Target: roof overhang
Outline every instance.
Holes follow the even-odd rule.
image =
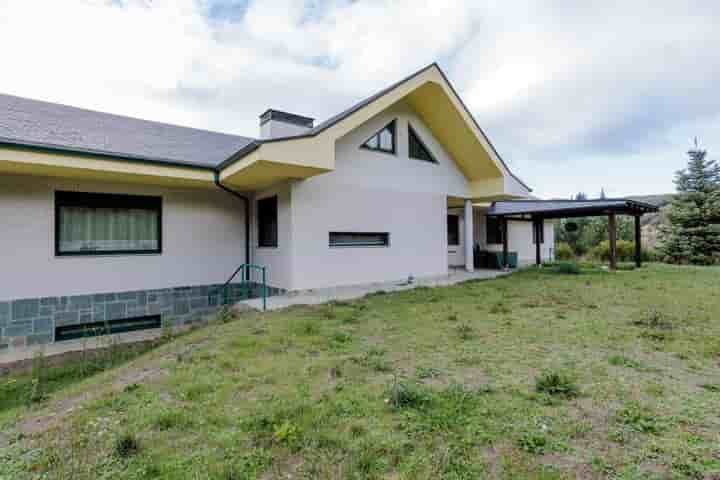
[[[305,134],[284,138],[254,141],[217,166],[191,164],[157,159],[137,158],[111,152],[83,151],[44,145],[13,145],[0,141],[0,172],[195,187],[213,187],[216,175],[223,183],[245,191],[259,190],[283,181],[306,178],[335,170],[336,141],[398,102],[407,102],[421,117],[461,170],[468,181],[470,198],[477,201],[527,197],[531,189],[511,173],[437,64],[432,64],[397,83]]]
[[[4,173],[53,177],[61,177],[91,180],[147,184],[178,187],[214,188],[214,174],[212,169],[192,166],[183,166],[140,159],[122,158],[112,155],[63,151],[54,149],[0,145],[0,172]]]
[[[470,184],[470,196],[477,201],[488,201],[501,198],[524,198],[531,190],[510,172],[439,67],[433,64],[398,83],[331,122],[305,135],[259,141],[230,158],[221,166],[220,180],[240,188],[259,188],[290,178],[305,178],[330,171],[335,168],[335,145],[336,141],[380,113],[401,101],[406,101],[418,113],[464,174]]]
[[[521,219],[536,218],[551,219],[602,216],[612,214],[640,216],[646,213],[657,212],[659,207],[643,202],[621,198],[619,199],[580,200],[531,200],[509,201],[495,201],[488,210],[486,216]]]

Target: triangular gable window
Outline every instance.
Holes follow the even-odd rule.
[[[420,139],[418,135],[410,125],[408,125],[409,154],[409,157],[415,159],[434,163],[438,163],[427,148]]]
[[[395,154],[396,148],[396,121],[394,120],[374,135],[363,144],[362,147],[371,150]]]

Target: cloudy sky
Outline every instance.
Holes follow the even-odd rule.
[[[543,197],[565,197],[582,190],[594,196],[603,187],[609,196],[672,192],[672,172],[684,166],[686,151],[695,135],[713,157],[720,157],[720,59],[720,8],[710,1],[595,1],[545,0],[539,1],[413,0],[0,0],[0,92],[184,125],[256,137],[259,116],[268,106],[323,119],[430,63],[437,60],[510,167]]]

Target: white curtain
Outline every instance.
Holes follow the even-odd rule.
[[[158,229],[158,212],[153,210],[73,207],[60,207],[60,253],[84,251],[132,251],[157,250],[159,246]]]

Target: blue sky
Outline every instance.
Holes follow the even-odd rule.
[[[438,61],[511,168],[543,197],[566,197],[580,190],[595,195],[603,187],[609,196],[671,192],[673,172],[684,166],[685,152],[696,135],[712,157],[719,157],[720,99],[720,58],[714,50],[720,42],[720,7],[706,1],[639,1],[609,2],[527,1],[479,2],[472,0],[343,0],[65,0],[61,2],[26,0],[0,0],[0,53],[3,59],[0,92],[30,97],[167,122],[252,136],[258,135],[258,117],[268,106],[322,119],[433,61]]]

